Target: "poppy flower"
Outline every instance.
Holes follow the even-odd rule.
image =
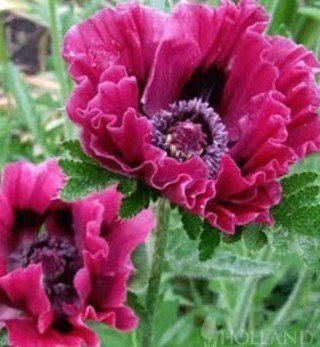
[[[317,113],[320,97],[315,77],[319,70],[320,64],[311,52],[289,39],[280,36],[272,37],[265,33],[269,17],[255,1],[243,0],[236,4],[224,0],[218,8],[199,4],[179,3],[169,15],[135,4],[120,5],[114,9],[103,9],[87,20],[71,28],[65,38],[62,54],[69,65],[69,74],[77,84],[67,104],[67,112],[71,120],[80,127],[82,147],[87,154],[93,157],[106,169],[125,175],[137,177],[169,199],[192,213],[205,218],[213,226],[232,234],[238,226],[253,222],[272,224],[270,208],[279,202],[281,197],[280,177],[288,173],[289,166],[310,153],[320,149],[320,122]]]
[[[126,306],[127,281],[134,271],[130,256],[133,250],[145,240],[154,225],[154,221],[150,210],[145,210],[132,219],[119,220],[118,213],[122,195],[113,187],[108,190],[73,203],[65,203],[56,198],[63,186],[65,179],[54,159],[37,166],[24,162],[20,162],[8,165],[4,171],[0,194],[0,324],[7,328],[9,344],[16,347],[52,346],[99,346],[98,336],[85,324],[85,320],[100,322],[120,330],[126,331],[137,327],[138,320],[132,309]]]

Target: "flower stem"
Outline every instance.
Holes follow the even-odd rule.
[[[299,277],[293,290],[290,296],[285,304],[281,309],[277,315],[272,323],[272,330],[277,329],[285,326],[290,323],[293,315],[292,314],[296,307],[299,304],[305,290],[309,285],[309,280],[310,272],[307,267],[303,267],[300,273]]]
[[[244,331],[246,326],[253,300],[260,277],[258,276],[251,276],[249,275],[244,282],[241,292],[240,292],[238,300],[233,312],[231,328],[233,333]],[[263,260],[269,255],[270,251],[269,247],[265,246],[260,252],[258,256],[257,260]]]
[[[142,347],[152,347],[154,324],[155,313],[159,291],[159,290],[164,261],[168,228],[170,215],[170,207],[168,203],[164,198],[160,198],[158,202],[157,211],[157,228],[154,234],[155,239],[152,263],[150,276],[149,278],[146,296],[146,314],[144,320],[142,323]]]
[[[307,267],[303,267],[301,271],[298,279],[295,286],[288,299],[284,305],[278,313],[275,318],[271,324],[270,328],[266,331],[265,336],[260,346],[264,346],[269,343],[272,338],[273,334],[276,333],[287,326],[292,321],[293,313],[301,302],[302,297],[310,283],[310,277],[311,273]]]

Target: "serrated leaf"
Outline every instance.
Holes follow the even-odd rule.
[[[139,185],[136,191],[135,191],[131,194],[126,196],[122,202],[120,209],[120,216],[123,218],[129,218],[135,215],[139,212],[145,208],[149,206],[150,200],[150,191],[147,187],[143,187]]]
[[[59,164],[68,177],[67,183],[60,195],[63,200],[69,201],[81,199],[91,193],[101,191],[116,183],[120,183],[121,187],[126,186],[127,191],[131,191],[135,189],[136,185],[135,181],[115,174],[107,171],[94,163],[75,161],[68,159],[60,159]]]
[[[82,198],[90,193],[97,192],[105,189],[111,185],[117,182],[117,178],[106,171],[96,166],[87,163],[81,162],[75,162],[71,160],[66,159],[62,159],[59,161],[59,165],[68,176],[68,180],[66,186],[60,194],[62,199],[68,201],[77,200]]]
[[[292,232],[298,233],[303,235],[319,237],[320,214],[320,205],[313,205],[309,206],[305,206],[294,211],[294,212],[290,217],[287,222],[288,229]]]
[[[279,205],[272,209],[272,213],[276,221],[277,225],[280,225],[293,233],[301,233],[311,235],[314,231],[315,225],[320,219],[316,217],[319,213],[320,203],[319,197],[320,191],[319,178],[319,174],[315,172],[303,172],[305,173],[295,174],[290,176],[282,180],[283,196],[281,203]],[[312,219],[314,215],[315,220]]]
[[[242,229],[243,229],[242,227],[238,227],[233,235],[231,234],[223,234],[221,237],[221,241],[226,244],[233,244],[239,242],[242,238],[242,233],[243,233]]]
[[[199,257],[201,261],[205,261],[209,259],[214,255],[215,249],[219,246],[221,238],[221,235],[219,231],[211,226],[208,222],[205,221],[203,225],[203,229],[200,237],[199,250],[200,252]]]
[[[133,193],[137,188],[137,181],[132,178],[119,175],[115,173],[111,172],[100,166],[90,157],[84,153],[78,140],[70,140],[72,141],[67,141],[62,144],[61,154],[64,158],[59,161],[59,164],[68,177],[67,183],[61,194],[62,199],[69,201],[79,199],[93,192],[97,192],[105,189],[113,184],[118,183],[118,190],[125,195],[133,194]]]
[[[185,210],[184,211],[181,207],[180,211],[182,224],[188,236],[191,240],[196,240],[200,235],[202,231],[203,225],[203,221],[201,218],[196,215],[194,215]]]
[[[248,250],[256,251],[261,249],[263,247],[268,243],[268,239],[266,235],[263,230],[264,227],[260,225],[250,225],[245,228],[245,229],[243,233],[243,239]]]
[[[289,195],[303,189],[307,186],[314,184],[318,179],[319,181],[319,174],[315,172],[303,172],[301,173],[292,175],[284,178],[281,182],[283,190],[283,194],[284,196]]]
[[[320,192],[320,186],[309,186],[299,191],[296,193],[288,195],[290,196],[285,196],[279,205],[273,209],[273,215],[278,224],[279,223],[285,226],[288,226],[290,222],[290,216],[294,214],[296,210],[303,208],[318,201],[318,199]]]
[[[80,142],[77,140],[71,140],[63,143],[60,150],[61,154],[64,158],[69,158],[69,159],[82,161],[94,164],[95,162],[92,158],[86,155],[82,150]]]
[[[171,221],[171,227],[168,236],[168,242],[166,262],[167,270],[178,276],[194,278],[202,278],[211,279],[217,276],[262,276],[271,274],[274,270],[276,266],[269,262],[260,261],[238,256],[224,251],[219,247],[212,258],[204,262],[199,260],[199,240],[190,240],[183,229],[179,213],[173,210]]]
[[[201,262],[197,257],[191,256],[178,259],[170,254],[168,258],[172,266],[169,267],[170,271],[179,276],[194,278],[200,278],[211,279],[217,276],[237,276],[241,277],[254,276],[266,276],[271,274],[275,271],[276,265],[269,262],[256,260],[225,252],[220,252],[211,259],[205,262]]]
[[[136,191],[138,183],[136,182],[138,181],[133,178],[121,176],[118,176],[117,179],[119,183],[118,189],[119,191],[120,192],[125,195],[129,195]]]

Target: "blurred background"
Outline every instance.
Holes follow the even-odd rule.
[[[173,222],[170,247],[167,262],[175,265],[168,266],[161,288],[161,300],[157,311],[156,340],[155,347],[240,346],[303,346],[320,347],[320,278],[315,272],[306,268],[300,257],[309,251],[316,253],[312,261],[313,271],[320,267],[319,247],[307,245],[289,248],[285,240],[275,237],[276,247],[267,251],[250,251],[242,242],[235,245],[225,242],[229,258],[217,258],[203,269],[188,258],[188,247],[192,247],[190,242]],[[60,56],[61,43],[64,34],[70,26],[88,17],[103,6],[115,6],[120,0],[0,0],[0,169],[8,162],[26,158],[34,163],[58,154],[59,145],[66,139],[75,138],[76,131],[67,120],[64,108],[65,102],[72,88],[72,83],[67,77],[65,65]],[[268,32],[273,35],[278,34],[289,37],[313,50],[316,55],[320,56],[320,0],[260,0],[272,17]],[[97,326],[103,341],[102,346],[119,347],[138,346],[138,332],[122,334]],[[319,157],[314,155],[294,168],[295,173],[307,169],[320,170]],[[167,12],[173,5],[173,0],[147,0],[143,3]],[[229,344],[224,340],[223,333],[230,332],[246,332]],[[267,344],[261,344],[260,330],[270,331]],[[281,334],[279,338],[272,338],[270,332]],[[219,1],[210,0],[206,2],[216,5]],[[220,333],[222,337],[222,343],[217,337]],[[233,258],[232,254],[238,254],[239,258]],[[183,259],[190,261],[187,266]]]

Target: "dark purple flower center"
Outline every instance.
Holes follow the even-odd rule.
[[[76,273],[82,266],[82,259],[79,251],[68,239],[55,237],[46,233],[41,233],[36,237],[32,243],[23,245],[18,251],[13,253],[9,259],[8,266],[10,271],[19,268],[24,268],[31,264],[41,264],[44,275],[44,284],[46,292],[52,304],[52,306],[57,318],[63,315],[63,303],[73,304],[77,303],[78,297],[75,289],[73,285],[73,280]]]
[[[180,97],[181,100],[190,100],[196,98],[200,99],[204,102],[208,102],[209,105],[216,110],[219,110],[220,105],[222,100],[223,92],[225,86],[226,80],[226,76],[223,70],[214,65],[207,69],[197,68],[189,80],[184,87]]]
[[[172,104],[167,112],[163,110],[152,117],[151,121],[153,125],[153,144],[158,147],[166,151],[169,156],[181,162],[185,161],[195,156],[201,157],[208,167],[211,177],[217,173],[222,155],[227,152],[228,136],[227,132],[218,114],[211,108],[207,102],[204,102],[200,99],[194,99],[189,101],[182,101]]]

